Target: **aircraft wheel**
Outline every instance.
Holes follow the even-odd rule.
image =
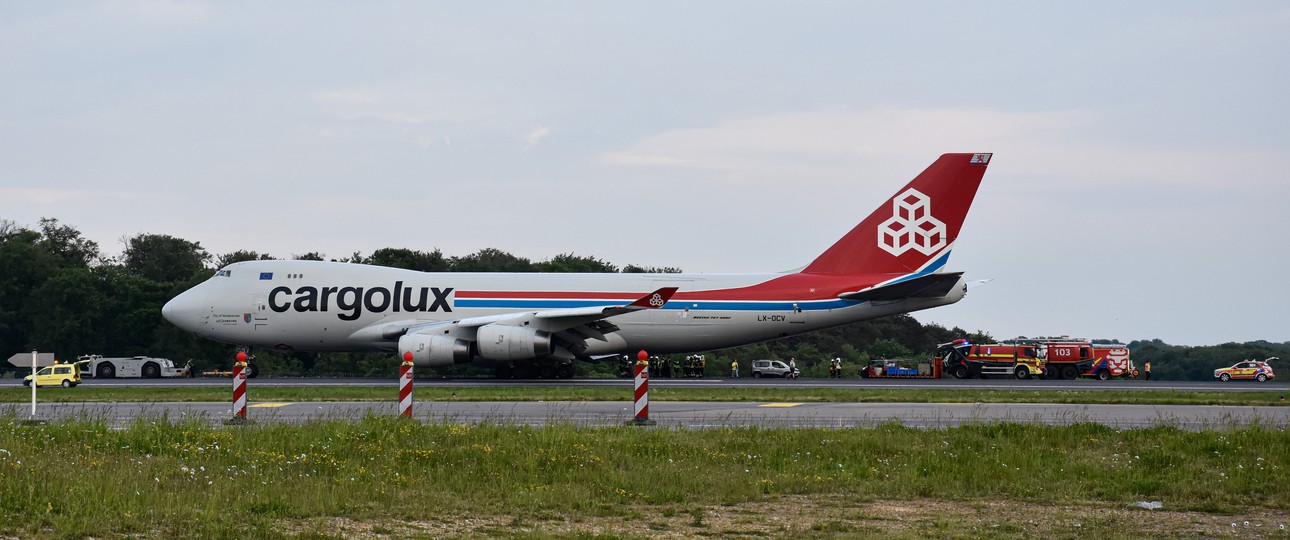
[[[573,364],[561,364],[557,369],[557,376],[562,379],[569,379],[573,378],[574,374]]]
[[[1219,377],[1222,382],[1227,382],[1231,380],[1231,376],[1227,373],[1224,373]]]
[[[550,365],[543,365],[540,370],[540,378],[547,379],[555,377],[555,367]]]

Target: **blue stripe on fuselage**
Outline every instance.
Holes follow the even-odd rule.
[[[797,308],[807,311],[837,309],[856,305],[861,302],[833,299],[832,300],[759,302],[755,301],[674,301],[668,303],[660,309],[679,310],[688,308],[694,310],[749,311],[791,311]],[[537,310],[605,306],[604,300],[543,300],[521,299],[457,299],[453,306],[457,308],[483,308]]]

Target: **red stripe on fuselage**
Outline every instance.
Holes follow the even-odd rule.
[[[900,276],[895,274],[849,276],[845,275],[822,275],[798,273],[784,275],[752,286],[702,291],[682,291],[675,294],[670,301],[802,301],[836,299],[839,294],[857,291]],[[574,299],[635,300],[643,293],[639,291],[627,292],[530,291],[455,291],[456,299]],[[658,281],[666,284],[666,279]]]

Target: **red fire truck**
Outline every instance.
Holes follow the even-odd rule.
[[[1033,344],[973,344],[965,340],[961,339],[950,343],[939,345],[937,354],[945,372],[959,379],[992,376],[1012,376],[1022,380],[1044,375],[1044,365],[1040,346]]]
[[[1131,361],[1127,347],[1121,344],[1094,344],[1086,340],[1062,337],[1012,340],[1001,344],[972,344],[962,339],[942,346],[938,356],[943,359],[946,372],[958,378],[1012,374],[1018,378],[1038,376],[1048,379],[1074,379],[1078,377],[1094,377],[1104,381],[1113,377],[1135,377],[1137,373]]]

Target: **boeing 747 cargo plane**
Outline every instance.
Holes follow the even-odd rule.
[[[471,362],[498,367],[499,375],[509,374],[521,363],[550,375],[572,376],[572,360],[646,350],[657,355],[712,350],[785,337],[859,321],[946,305],[959,301],[968,289],[961,272],[943,271],[992,153],[955,153],[942,156],[801,271],[769,274],[687,274],[432,273],[357,264],[296,260],[242,261],[218,270],[213,277],[172,299],[163,308],[164,317],[180,328],[214,340],[245,347],[264,347],[287,351],[380,351],[410,354],[417,366],[442,366]]]

